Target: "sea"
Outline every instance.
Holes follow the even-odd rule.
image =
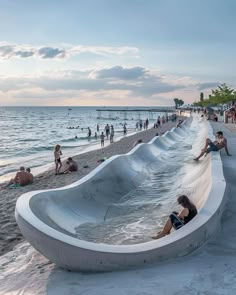
[[[103,131],[106,124],[113,125],[115,132],[114,140],[118,140],[123,137],[123,127],[125,123],[129,135],[138,131],[135,129],[137,120],[145,120],[147,117],[152,125],[159,115],[163,115],[163,113],[151,113],[147,111],[152,107],[148,107],[146,111],[138,112],[145,107],[60,107],[32,107],[28,107],[0,107],[0,183],[4,182],[10,179],[21,166],[30,167],[34,175],[38,174],[54,166],[54,157],[53,153],[55,144],[60,144],[64,158],[86,152],[90,150],[100,148],[99,134]],[[92,132],[91,138],[88,138],[88,126]],[[94,137],[96,131],[99,139]],[[97,123],[99,126],[99,133],[97,130]],[[111,112],[107,111],[110,109],[114,110]],[[97,111],[97,109],[102,109],[102,111]]]

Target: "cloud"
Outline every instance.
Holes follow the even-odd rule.
[[[0,43],[0,59],[8,59],[16,57],[25,58],[33,56],[36,52],[35,49],[28,47],[30,46],[25,46],[17,45],[19,46],[8,44]]]
[[[12,56],[14,52],[14,48],[12,46],[8,45],[0,45],[0,58],[3,59],[7,59],[11,57],[12,57]]]
[[[200,83],[196,85],[198,90],[202,90],[211,88],[215,88],[220,85],[220,82],[206,82],[204,83]]]
[[[111,79],[113,78],[123,80],[130,80],[137,79],[144,76],[147,72],[143,67],[124,68],[120,66],[115,66],[115,67],[99,70],[94,73],[95,77],[99,79]]]
[[[70,52],[73,54],[90,53],[100,55],[130,55],[136,57],[138,56],[139,50],[139,49],[135,47],[123,46],[118,47],[104,46],[88,46],[78,45],[80,46],[75,46],[70,49]]]
[[[30,45],[22,44],[14,44],[1,42],[0,45],[0,59],[4,60],[14,58],[27,58],[32,57],[42,59],[60,59],[82,54],[86,53],[105,56],[121,55],[125,55],[137,57],[139,52],[138,48],[134,47],[120,46],[122,47],[96,46],[87,46],[83,45],[69,46],[58,48],[60,47],[43,46],[45,47],[39,46]]]
[[[199,89],[205,88],[219,84],[215,82],[207,82],[195,81],[188,77],[178,77],[153,71],[146,68],[137,66],[131,67],[116,66],[109,68],[91,69],[77,71],[73,70],[50,72],[37,76],[4,77],[0,77],[0,100],[1,104],[8,103],[10,99],[18,105],[22,103],[29,104],[40,105],[40,101],[45,105],[49,105],[57,104],[57,97],[60,105],[66,105],[66,101],[74,102],[78,101],[78,105],[80,104],[101,105],[143,105],[168,104],[172,103],[174,97],[178,97],[189,103],[199,97]],[[56,56],[60,52],[54,52]]]
[[[21,50],[14,52],[15,56],[22,57],[20,58],[25,58],[33,56],[35,53],[33,50],[26,51],[26,50],[24,51]]]
[[[47,47],[43,47],[38,50],[38,56],[43,59],[52,58],[50,59],[55,58],[64,58],[66,56],[66,52],[65,50],[61,50],[57,48]]]
[[[160,94],[166,94],[165,103],[172,100],[172,91],[185,88],[184,84],[174,85],[173,80],[168,80],[166,76],[164,81],[162,74],[152,73],[147,69],[139,66],[129,68],[120,66],[102,69],[93,69],[82,71],[69,71],[53,72],[38,76],[0,77],[0,104],[4,104],[19,105],[68,105],[73,103],[77,105],[149,105],[162,104]]]

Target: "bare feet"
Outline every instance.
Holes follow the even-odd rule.
[[[155,236],[152,236],[152,239],[158,239],[164,237],[164,234],[161,232],[157,232],[159,233]]]

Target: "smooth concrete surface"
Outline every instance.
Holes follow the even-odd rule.
[[[21,230],[26,239],[40,252],[58,265],[67,269],[85,271],[104,271],[128,268],[164,260],[188,254],[208,240],[217,229],[223,209],[223,198],[225,187],[225,183],[222,170],[222,164],[219,153],[212,153],[203,161],[195,166],[188,181],[194,182],[200,187],[195,201],[200,209],[198,215],[189,223],[179,230],[164,238],[140,244],[130,245],[115,245],[99,244],[78,240],[75,235],[74,228],[88,220],[95,222],[104,219],[108,206],[137,186],[141,177],[145,177],[148,164],[156,160],[161,153],[168,153],[167,149],[177,142],[179,138],[186,135],[189,122],[185,122],[181,128],[176,128],[162,136],[153,139],[150,143],[139,145],[126,155],[113,157],[101,165],[84,178],[73,184],[63,188],[53,190],[30,192],[21,196],[17,201],[16,210],[16,219]],[[204,134],[213,135],[210,126]]]

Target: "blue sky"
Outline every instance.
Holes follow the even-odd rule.
[[[198,100],[201,91],[207,96],[214,87],[224,82],[234,88],[236,61],[234,54],[236,46],[236,1],[232,0],[125,0],[72,0],[68,1],[0,0],[0,105],[173,105],[173,98],[178,97],[188,103]]]

